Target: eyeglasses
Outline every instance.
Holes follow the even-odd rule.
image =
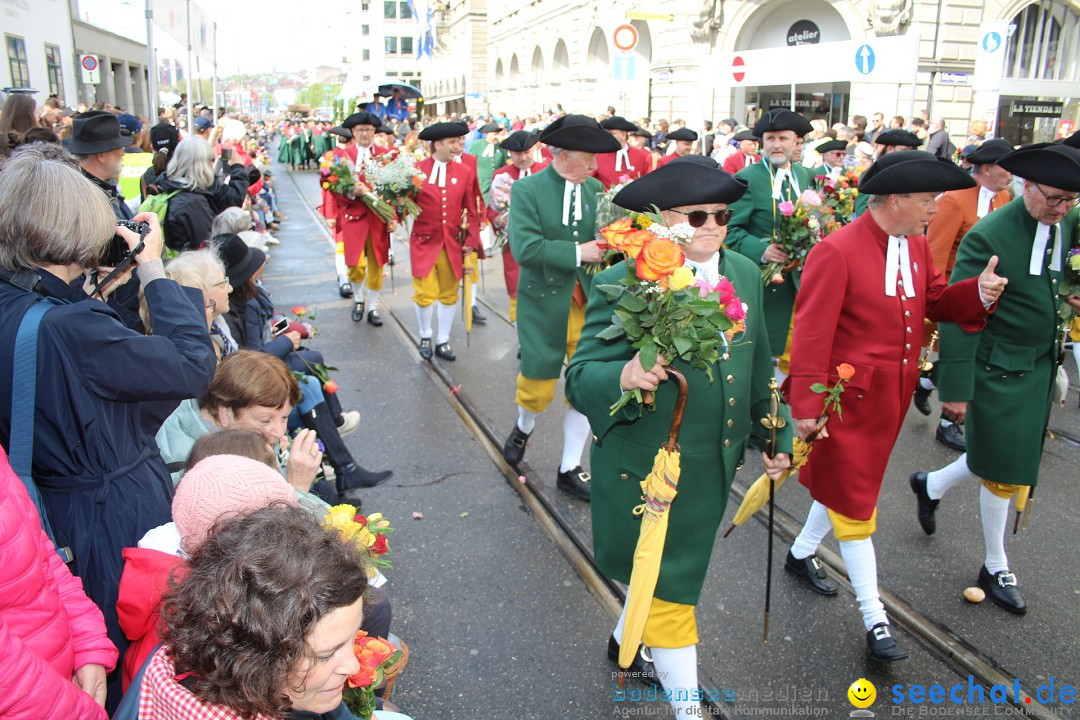
[[[217,305],[216,300],[210,299],[208,303],[204,307],[213,311],[217,311]]]
[[[700,210],[688,211],[672,210],[672,211],[686,216],[687,220],[691,227],[695,228],[699,228],[704,226],[708,217],[712,215],[715,221],[718,226],[726,226],[733,215],[733,211],[729,207],[711,212]]]
[[[1043,196],[1046,201],[1048,206],[1055,209],[1065,203],[1067,207],[1074,207],[1080,204],[1080,197],[1055,196],[1049,195],[1044,191],[1038,183],[1034,183],[1035,186]]]

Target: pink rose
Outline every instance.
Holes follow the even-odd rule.
[[[783,216],[788,217],[794,214],[795,210],[795,205],[790,201],[782,201],[777,207],[777,208]]]
[[[721,277],[713,289],[719,293],[719,302],[724,305],[730,304],[735,298],[735,290],[730,281],[725,278]]]
[[[810,188],[804,191],[800,197],[800,201],[805,205],[816,207],[820,206],[822,202],[820,195]]]
[[[713,288],[705,278],[699,278],[694,282],[693,286],[699,288],[699,297],[703,299],[707,297],[713,290]]]
[[[725,313],[729,319],[736,322],[740,322],[746,319],[746,311],[741,302],[736,298],[734,302],[732,302],[725,307]]]

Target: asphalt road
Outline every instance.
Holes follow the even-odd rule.
[[[395,522],[390,590],[395,612],[394,630],[410,644],[411,660],[394,691],[394,698],[416,717],[532,718],[667,715],[664,702],[614,700],[605,648],[614,619],[530,513],[518,493],[456,413],[446,385],[434,380],[417,355],[406,243],[394,243],[398,262],[384,292],[384,328],[349,322],[349,301],[338,298],[331,245],[311,207],[319,202],[315,172],[290,173],[276,165],[278,198],[288,216],[264,278],[281,310],[300,303],[317,310],[318,337],[311,342],[336,368],[344,405],[364,413],[360,429],[346,440],[366,468],[394,468],[394,479],[364,495],[365,510],[383,512]],[[1065,407],[1054,412],[1050,426],[1065,432],[1048,442],[1028,528],[1007,539],[1007,548],[1030,611],[1017,618],[990,604],[969,605],[960,593],[974,583],[983,557],[977,487],[958,487],[941,503],[938,534],[928,539],[918,527],[907,477],[913,470],[940,468],[958,455],[933,441],[936,418],[910,412],[890,463],[879,506],[879,528],[875,537],[881,586],[911,607],[962,654],[973,655],[1031,694],[1053,681],[1055,690],[1080,683],[1080,642],[1076,637],[1080,591],[1075,548],[1080,547],[1080,492],[1076,472],[1080,426],[1075,389]],[[876,714],[1019,714],[1033,708],[1071,718],[1072,704],[1034,702],[1023,709],[993,704],[987,687],[983,703],[895,704],[895,694],[920,686],[961,684],[967,700],[967,675],[948,654],[901,630],[900,637],[912,657],[887,668],[866,661],[863,628],[850,587],[831,600],[808,593],[781,570],[788,543],[776,536],[770,642],[763,644],[761,628],[767,532],[762,522],[750,521],[717,544],[698,614],[701,675],[719,689],[725,716],[844,715],[854,709],[846,697],[849,684],[863,676],[877,687]],[[459,361],[441,364],[464,400],[501,443],[515,419],[516,336],[504,315],[508,305],[498,258],[485,262],[481,298],[490,322],[473,330],[469,347],[459,320],[451,341]],[[556,402],[540,419],[527,451],[524,472],[587,547],[590,530],[589,506],[557,491],[553,486],[561,447],[561,408]],[[778,505],[798,526],[811,502],[804,488],[791,481],[778,493]],[[760,462],[751,457],[735,482],[745,486],[759,474]]]

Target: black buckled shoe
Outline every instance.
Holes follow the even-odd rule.
[[[636,679],[647,685],[661,687],[660,681],[656,673],[655,668],[647,647],[643,644],[639,644],[638,651],[628,669],[619,669],[627,677]],[[609,637],[608,650],[608,656],[610,661],[618,663],[620,646],[613,635]]]
[[[433,357],[432,342],[430,338],[421,338],[419,342],[419,353],[422,358],[426,360],[430,360]]]
[[[488,317],[482,313],[478,305],[472,307],[472,319],[475,324],[486,324]]]
[[[350,315],[352,322],[361,322],[364,317],[365,304],[362,302],[355,302]]]
[[[579,499],[587,501],[591,500],[591,492],[590,485],[591,477],[580,465],[567,472],[559,472],[557,478],[557,488],[568,493]]]
[[[838,585],[829,578],[825,570],[818,561],[815,555],[811,555],[803,559],[796,559],[789,549],[785,562],[785,569],[795,575],[814,592],[824,596],[836,596],[839,589]]]
[[[917,499],[917,517],[920,525],[926,535],[933,535],[936,529],[935,512],[940,501],[932,499],[928,496],[927,488],[928,476],[926,472],[919,471],[912,474],[909,478],[909,484]]]
[[[883,622],[877,624],[867,632],[866,637],[868,654],[872,659],[882,662],[891,662],[907,658],[908,654],[899,645],[893,636],[891,626],[887,623]]]
[[[510,435],[505,442],[503,448],[503,456],[507,463],[513,466],[517,465],[522,461],[530,434],[522,431],[515,423]]]
[[[349,298],[353,297],[354,293],[350,282],[346,282],[339,284],[339,295],[343,298]]]
[[[367,322],[373,326],[380,327],[383,325],[383,321],[377,309],[373,309],[367,312]]]
[[[1027,609],[1024,601],[1017,589],[1017,582],[1014,574],[1008,570],[996,572],[992,576],[984,565],[980,570],[977,585],[983,589],[994,603],[1014,614],[1022,615],[1026,614]]]
[[[456,360],[456,356],[453,352],[448,343],[441,343],[435,347],[435,355],[442,359],[452,362]]]
[[[936,433],[936,441],[952,449],[962,452],[966,452],[966,440],[964,436],[963,431],[957,423],[954,422],[946,426],[939,424]]]
[[[932,390],[924,389],[921,384],[917,384],[913,396],[913,404],[920,413],[925,416],[929,416],[932,410],[929,401]]]

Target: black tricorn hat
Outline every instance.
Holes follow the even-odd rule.
[[[64,147],[74,155],[89,155],[106,152],[131,145],[134,138],[130,133],[124,135],[117,116],[105,111],[90,111],[74,116],[72,123],[72,135],[63,140]]]
[[[373,127],[379,127],[382,121],[376,116],[366,112],[361,111],[350,115],[341,124],[341,128],[350,129],[358,125],[369,125]]]
[[[823,154],[827,152],[839,150],[846,150],[847,146],[846,142],[842,140],[831,140],[819,144],[814,148],[819,154]]]
[[[687,128],[681,128],[672,132],[668,133],[667,138],[670,140],[695,141],[698,139],[698,133]]]
[[[625,119],[624,117],[615,115],[605,119],[600,126],[606,130],[619,130],[631,132],[639,129],[637,125]]]
[[[755,141],[759,141],[759,137],[751,129],[745,129],[733,135],[733,139],[737,141],[751,140]]]
[[[674,160],[633,181],[615,195],[613,201],[616,205],[635,212],[644,212],[655,206],[661,210],[698,204],[731,203],[741,198],[749,186],[747,182],[722,170],[714,160],[705,156],[689,155]]]
[[[521,130],[512,133],[504,140],[498,146],[507,151],[523,152],[528,150],[534,146],[538,141],[538,136],[534,133]]]
[[[1080,130],[1078,130],[1069,137],[1063,140],[1062,144],[1073,148],[1080,149]]]
[[[809,121],[800,114],[781,108],[775,108],[765,113],[755,124],[753,128],[753,134],[760,138],[766,132],[776,132],[789,130],[794,132],[800,137],[812,132],[813,128]]]
[[[351,130],[341,126],[336,126],[326,131],[329,133],[347,140],[351,140],[353,137]]]
[[[1068,191],[1080,192],[1080,151],[1064,144],[1038,143],[1015,150],[1001,158],[996,164],[1022,178],[1039,184]]]
[[[642,137],[650,140],[653,136],[649,131],[642,129],[638,129],[627,133],[631,136]]]
[[[925,151],[912,150],[903,152],[890,153],[881,157],[863,173],[859,185],[860,193],[880,195],[927,192],[941,192],[975,187],[975,182],[971,176],[952,162]]]
[[[1000,138],[995,138],[983,142],[975,151],[968,154],[965,159],[970,163],[975,165],[990,164],[995,164],[1003,157],[1013,151],[1013,146],[1005,140]]]
[[[545,128],[539,135],[539,140],[550,146],[567,150],[597,153],[617,152],[621,147],[620,143],[605,130],[600,125],[595,119],[584,115],[571,114],[558,118]]]
[[[497,123],[493,122],[488,122],[479,128],[479,133],[484,134],[498,132],[501,130],[501,126]]]
[[[905,130],[892,128],[882,132],[873,139],[874,144],[889,146],[903,146],[915,148],[923,143],[915,134]]]
[[[231,286],[238,287],[249,280],[267,260],[265,254],[261,249],[249,247],[238,234],[230,233],[225,233],[213,237],[212,242],[226,267],[226,275]]]
[[[424,129],[418,136],[421,141],[433,141],[465,136],[469,131],[468,127],[464,123],[458,122],[443,122],[436,123]]]

